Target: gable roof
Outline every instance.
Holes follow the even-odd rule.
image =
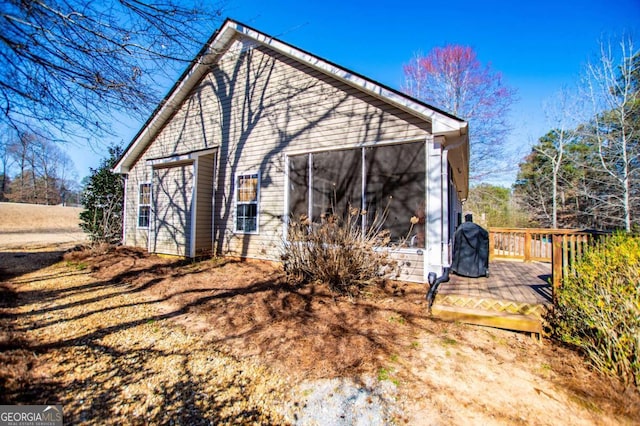
[[[467,142],[467,122],[455,116],[347,69],[270,36],[241,23],[227,18],[220,28],[213,34],[193,61],[169,91],[124,151],[113,169],[115,173],[127,173],[138,157],[181,105],[192,90],[210,69],[209,65],[217,60],[225,51],[236,35],[247,37],[278,52],[373,96],[412,114],[431,123],[433,135],[452,136],[458,146],[461,138]],[[464,159],[465,166],[469,163]]]

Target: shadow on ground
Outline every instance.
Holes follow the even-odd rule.
[[[51,251],[30,252],[28,251],[4,251],[0,252],[0,282],[4,281],[45,268],[58,262],[62,259],[65,250],[53,250]]]
[[[0,341],[0,404],[34,404],[59,403],[64,406],[65,421],[104,424],[165,424],[178,422],[186,424],[278,423],[282,420],[268,408],[277,394],[277,382],[271,383],[268,375],[258,366],[250,368],[197,338],[184,333],[180,327],[167,321],[181,312],[159,313],[157,306],[144,292],[159,281],[187,273],[181,269],[193,263],[180,259],[149,258],[139,251],[121,249],[103,255],[87,258],[77,253],[66,254],[60,268],[49,269],[36,279],[23,274],[55,264],[63,255],[26,253],[18,257],[27,265],[6,271],[0,313],[1,334]]]
[[[300,380],[371,374],[385,380],[411,382],[410,363],[424,354],[417,341],[426,334],[434,336],[448,350],[456,345],[472,345],[453,325],[430,320],[426,314],[424,285],[392,282],[386,287],[369,288],[363,298],[338,297],[321,283],[298,287],[287,284],[280,269],[264,262],[241,262],[217,259],[198,261],[150,256],[136,249],[121,248],[97,255],[86,252],[72,252],[64,256],[64,268],[48,270],[34,280],[23,277],[36,266],[5,272],[9,286],[0,311],[3,338],[0,342],[0,363],[8,367],[0,372],[0,403],[63,403],[68,422],[149,424],[176,421],[189,424],[255,422],[268,425],[282,421],[272,409],[283,396],[284,384],[270,372]],[[585,397],[585,403],[627,408],[621,416],[631,419],[638,410],[637,398],[610,401],[610,393],[591,394]],[[32,258],[42,265],[51,265],[62,258],[61,253]],[[594,375],[580,369],[586,381],[593,381]],[[521,356],[530,356],[525,347]],[[400,375],[404,363],[407,373]]]

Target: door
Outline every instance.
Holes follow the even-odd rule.
[[[192,205],[194,181],[193,162],[189,163],[160,168],[154,168],[152,189],[153,199],[153,222],[150,247],[152,252],[186,256],[191,256],[191,237]]]

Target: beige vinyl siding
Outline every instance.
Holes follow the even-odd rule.
[[[145,165],[145,160],[183,154],[212,147],[218,147],[214,208],[214,250],[224,254],[259,258],[278,259],[283,235],[285,184],[285,158],[288,153],[411,140],[424,140],[431,130],[431,124],[310,67],[259,45],[241,53],[228,51],[221,56],[201,82],[158,134],[130,171],[128,187],[149,175],[150,166]],[[260,171],[259,234],[235,234],[234,178],[239,174]],[[142,246],[143,233],[132,228],[128,219],[126,243]],[[128,211],[132,210],[132,198],[128,196]],[[202,243],[196,240],[196,247]]]
[[[152,252],[186,256],[190,256],[192,203],[193,187],[193,163],[154,169],[154,173],[152,185],[153,191],[153,207],[152,222],[150,235]]]
[[[197,186],[196,217],[195,254],[200,255],[204,253],[210,253],[212,250],[212,239],[213,225],[212,227],[213,199],[214,165],[214,153],[198,157],[197,170]]]
[[[189,152],[218,145],[220,141],[240,142],[250,134],[252,139],[284,144],[295,138],[297,147],[306,144],[315,147],[327,147],[423,136],[430,131],[430,124],[341,82],[264,47],[260,47],[244,52],[239,59],[235,53],[223,56],[212,73],[208,74],[158,135],[144,156],[149,159]]]
[[[422,250],[400,250],[391,252],[391,257],[397,261],[399,266],[400,275],[399,279],[405,281],[420,282],[424,282],[424,255],[422,254]]]
[[[126,182],[125,215],[125,231],[124,229],[125,238],[123,242],[126,245],[144,248],[148,248],[148,239],[149,233],[148,229],[138,228],[138,203],[139,185],[143,183],[151,183],[151,177],[150,173],[144,174],[144,167],[136,167],[128,174]],[[152,189],[152,210],[153,208],[153,187]]]

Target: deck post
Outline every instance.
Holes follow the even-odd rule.
[[[489,261],[493,260],[494,256],[495,257],[494,253],[495,247],[495,241],[494,241],[496,233],[489,232]]]
[[[557,290],[560,286],[563,274],[563,235],[553,234],[552,237],[552,294],[553,304],[555,305],[557,301]]]
[[[532,236],[530,231],[526,229],[524,236],[524,261],[526,262],[530,262],[531,260],[531,242]]]

